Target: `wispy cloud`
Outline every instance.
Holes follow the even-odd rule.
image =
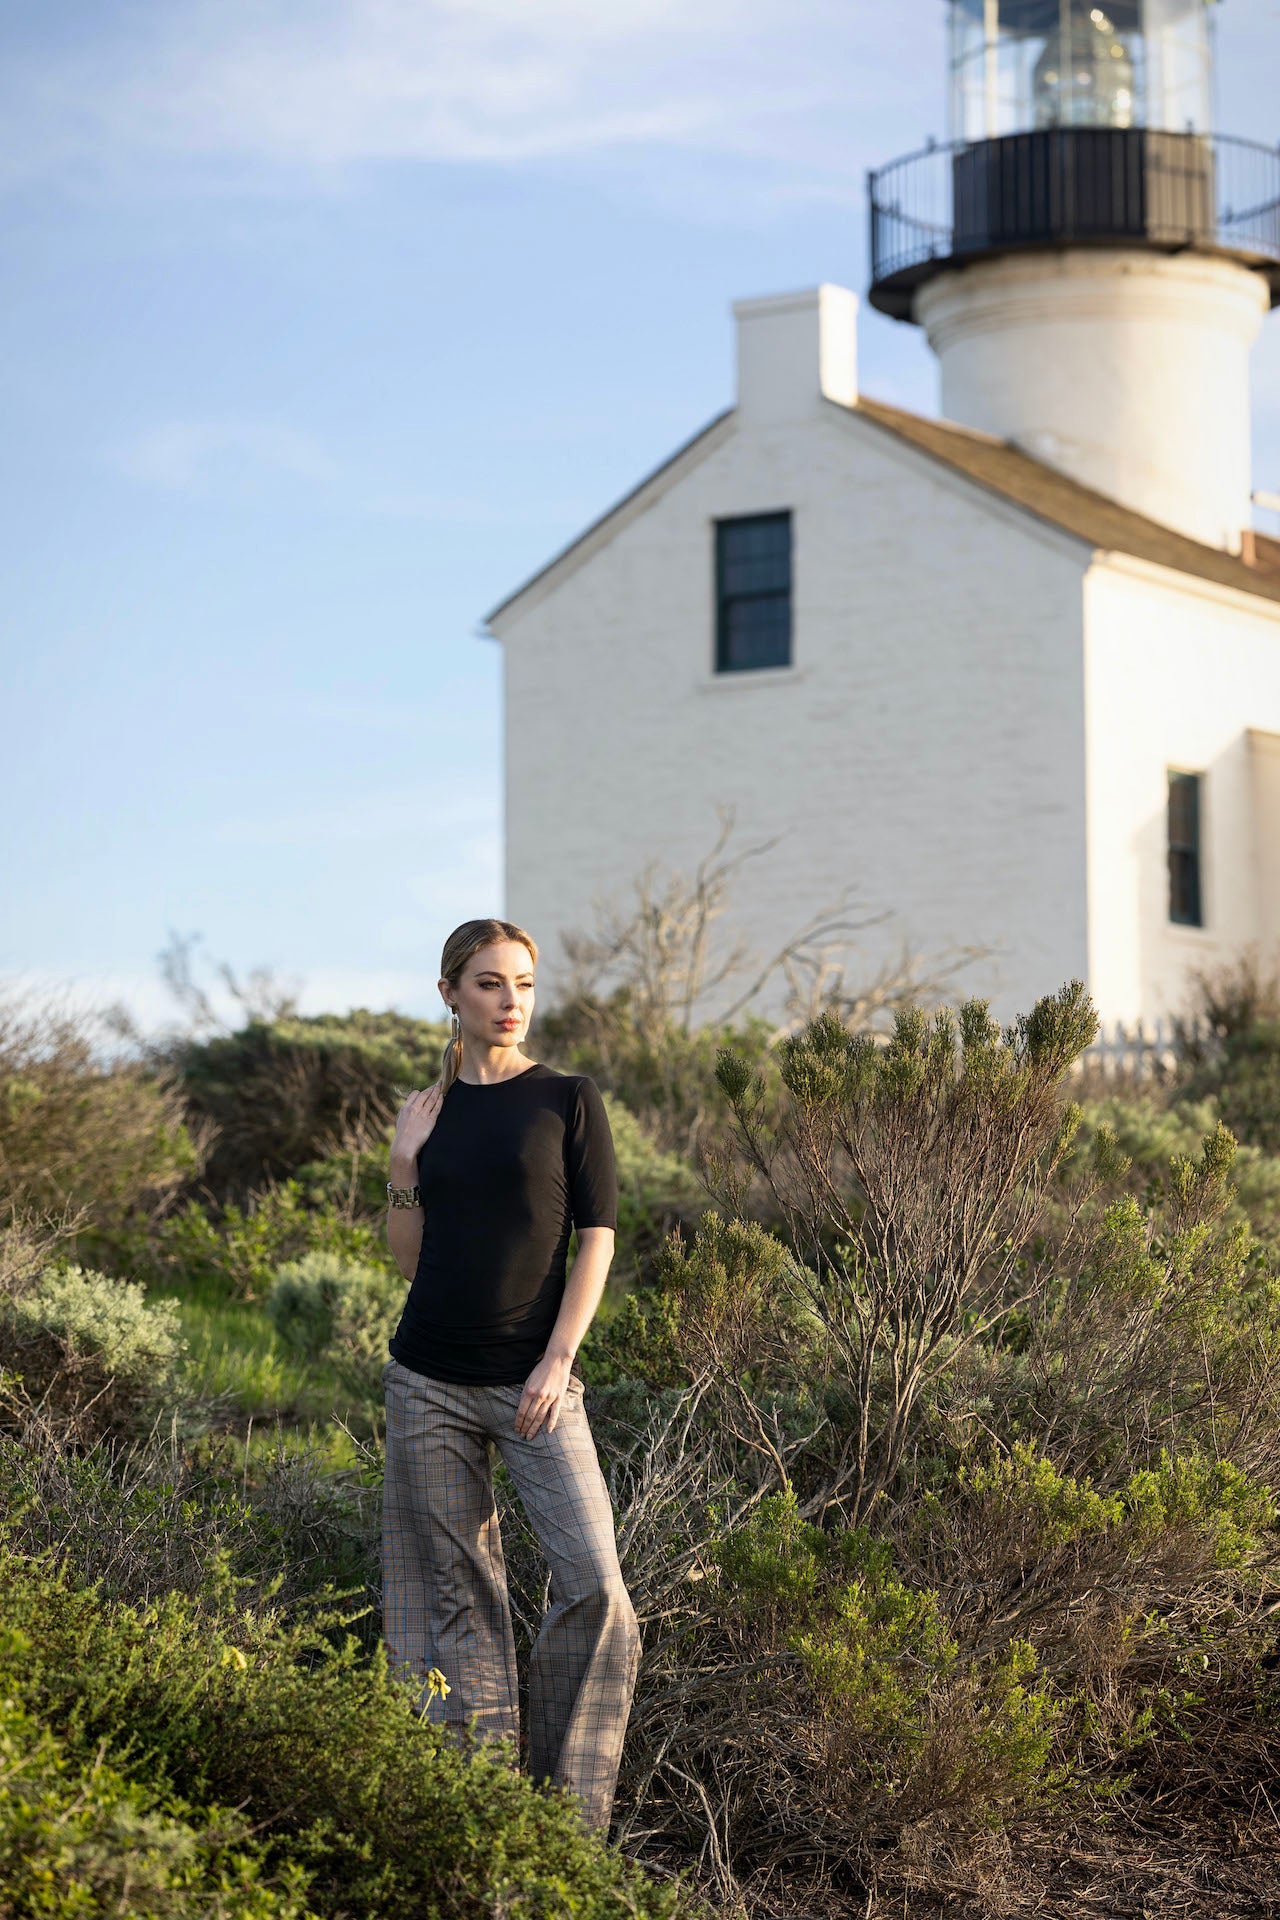
[[[314,483],[328,484],[338,479],[339,466],[312,435],[265,421],[225,420],[173,420],[151,427],[110,454],[111,463],[131,479],[177,492],[195,491],[220,473],[258,469],[279,472]]]
[[[571,0],[141,0],[140,5],[83,15],[84,32],[11,55],[0,88],[0,176],[16,180],[51,171],[100,178],[162,159],[338,173],[356,164],[384,161],[516,163],[662,148],[782,162],[793,186],[804,172],[823,193],[847,173],[848,155],[872,122],[920,100],[921,73],[903,58],[902,8],[883,9],[831,0]],[[941,43],[938,6],[912,27],[911,45]]]
[[[780,208],[805,197],[838,201],[860,196],[862,167],[943,126],[944,10],[938,0],[872,6],[871,0],[522,0],[123,0],[111,8],[65,0],[75,26],[5,48],[6,24],[0,23],[0,185],[55,175],[84,184],[164,184],[174,176],[231,179],[240,190],[269,190],[299,173],[338,186],[355,166],[387,162],[626,164],[629,184],[667,193],[679,177],[690,203],[709,191],[725,206],[756,198]],[[1275,41],[1275,0],[1233,0],[1220,80],[1232,132],[1270,138],[1274,113],[1263,76]],[[692,156],[738,163],[718,184],[688,167]]]

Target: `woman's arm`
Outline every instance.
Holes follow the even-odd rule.
[[[412,1092],[400,1110],[391,1148],[389,1170],[391,1185],[411,1188],[418,1183],[418,1156],[438,1117],[442,1097],[438,1084],[425,1090]],[[416,1271],[423,1237],[425,1215],[422,1207],[389,1207],[387,1211],[387,1239],[404,1279],[411,1281]]]
[[[417,1269],[423,1235],[425,1215],[422,1207],[389,1207],[387,1211],[387,1239],[394,1257],[404,1279],[412,1281]],[[391,1178],[393,1184],[411,1186],[416,1182],[416,1166],[411,1165],[408,1171],[398,1171],[392,1165]]]
[[[615,1249],[615,1230],[606,1226],[590,1226],[577,1229],[578,1249],[566,1280],[561,1306],[544,1354],[526,1380],[514,1424],[520,1437],[531,1437],[546,1419],[548,1430],[554,1430],[574,1358],[599,1305]]]

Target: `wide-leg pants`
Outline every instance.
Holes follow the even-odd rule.
[[[529,1691],[529,1767],[534,1778],[569,1788],[580,1797],[587,1825],[607,1829],[640,1657],[640,1634],[618,1561],[612,1509],[583,1405],[583,1383],[573,1375],[554,1432],[543,1426],[527,1440],[514,1431],[521,1385],[465,1385],[430,1379],[391,1360],[383,1370],[386,1405],[386,1458],[382,1520],[384,1638],[391,1665],[423,1683],[422,1709],[429,1719],[519,1739],[516,1655],[488,1445],[495,1441],[550,1567],[552,1600],[532,1649]],[[451,1690],[442,1699],[425,1685],[433,1666],[442,1672]]]

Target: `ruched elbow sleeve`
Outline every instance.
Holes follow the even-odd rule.
[[[575,1227],[605,1226],[617,1229],[618,1188],[614,1147],[607,1111],[599,1089],[589,1076],[580,1077],[571,1110],[566,1146],[572,1217]]]

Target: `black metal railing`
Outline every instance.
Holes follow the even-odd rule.
[[[909,317],[914,289],[946,263],[1026,248],[1068,245],[1145,245],[1164,250],[1193,248],[1234,254],[1266,272],[1280,302],[1280,150],[1229,137],[1137,129],[1051,128],[975,142],[935,145],[889,164],[869,176],[873,305],[899,317]]]

